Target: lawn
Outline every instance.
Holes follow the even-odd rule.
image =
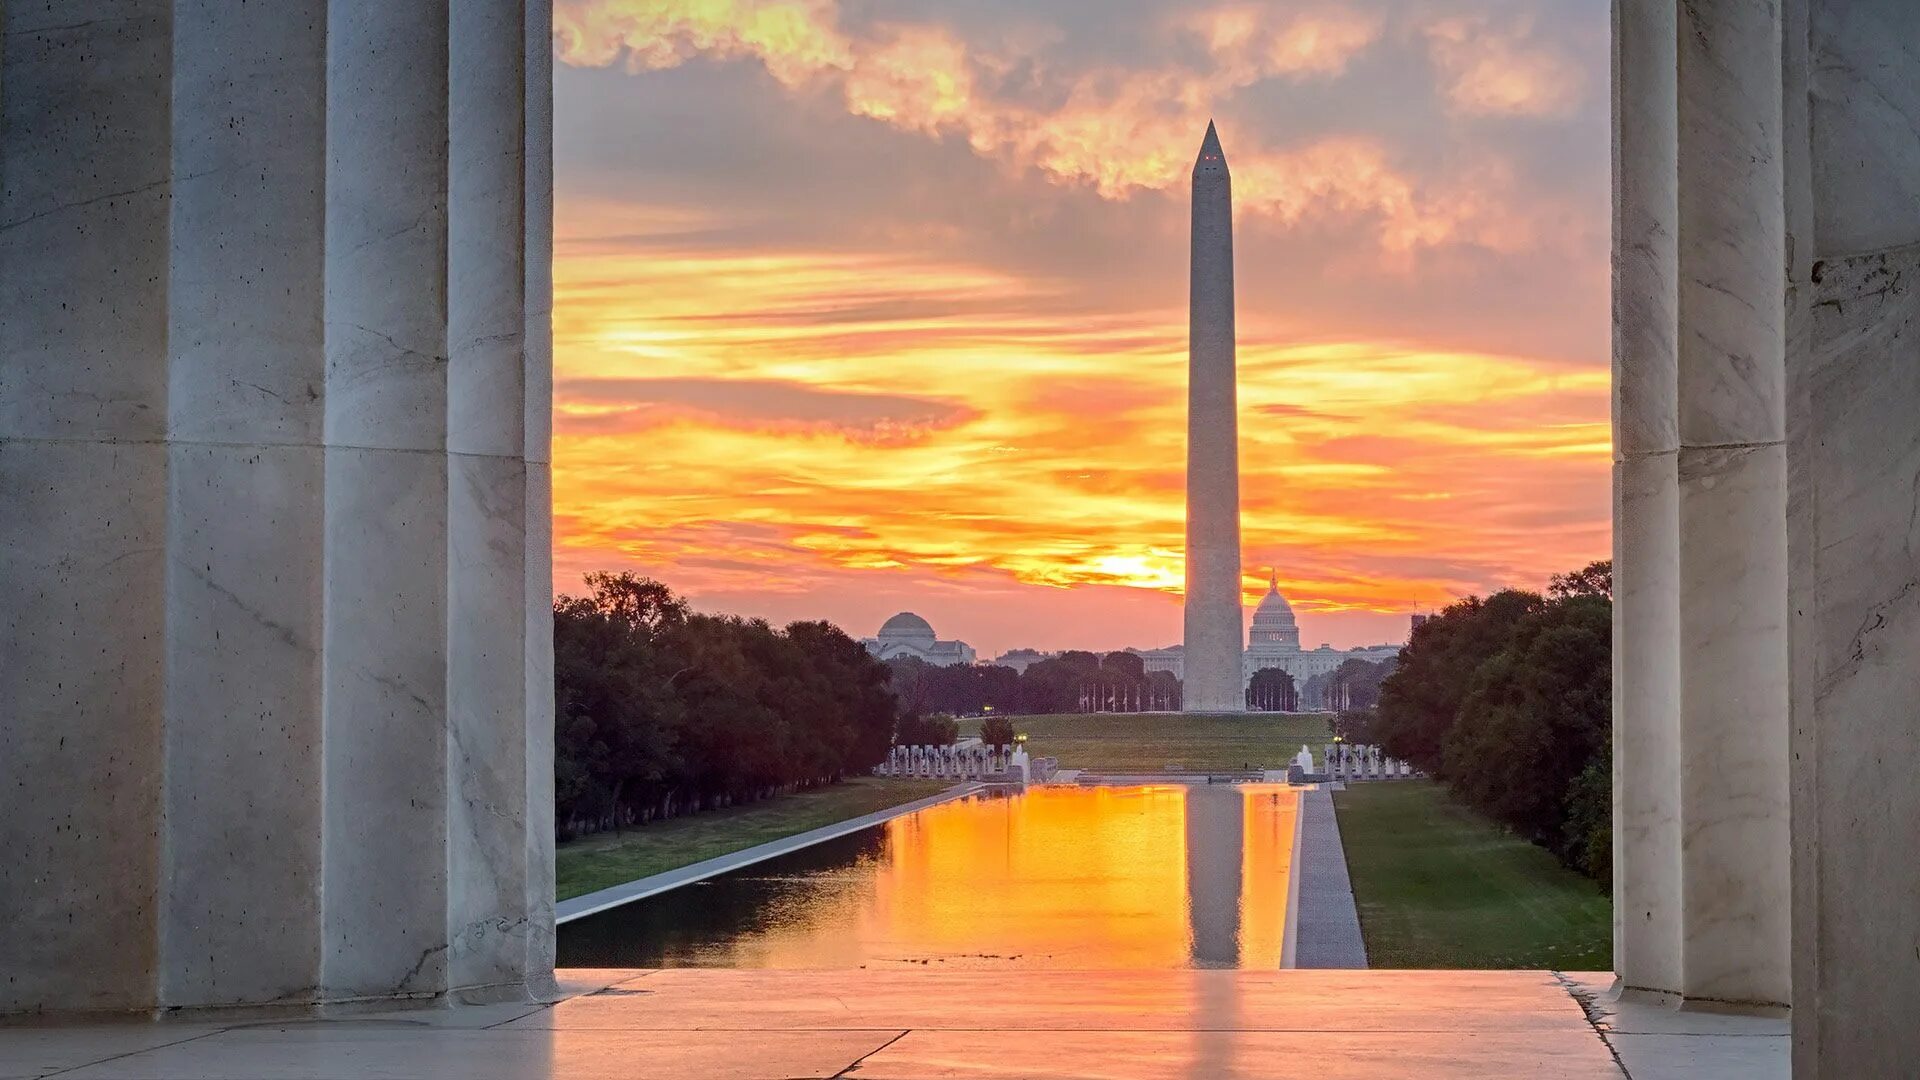
[[[936,794],[952,785],[950,781],[860,777],[826,787],[741,806],[680,817],[620,831],[600,833],[559,845],[556,854],[557,899],[563,900]]]
[[[1382,968],[1453,968],[1607,970],[1612,966],[1611,900],[1595,882],[1565,868],[1548,851],[1512,836],[1479,815],[1448,800],[1443,789],[1429,782],[1358,783],[1333,795],[1370,965]]]
[[[1023,716],[1011,718],[1015,731],[1029,735],[1028,749],[1033,755],[1058,757],[1061,767],[1111,773],[1132,772],[1159,773],[1171,763],[1191,770],[1237,769],[1250,764],[1283,769],[1305,743],[1318,755],[1331,738],[1327,715],[1260,713],[1239,715],[1129,714],[1110,713]],[[963,734],[977,733],[979,720],[962,720]]]

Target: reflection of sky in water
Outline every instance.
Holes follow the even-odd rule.
[[[1020,795],[975,797],[937,806],[862,832],[562,926],[560,966],[844,968],[917,964],[975,967],[1132,968],[1279,967],[1297,796],[1283,785],[1169,787],[1039,787]]]

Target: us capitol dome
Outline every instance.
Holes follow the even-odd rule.
[[[875,637],[862,639],[862,644],[870,654],[883,661],[906,657],[914,658],[935,666],[972,665],[976,659],[975,650],[964,641],[938,639],[929,621],[911,612],[901,612],[886,620]]]
[[[1250,684],[1254,673],[1266,669],[1280,669],[1288,672],[1298,684],[1312,676],[1333,671],[1345,660],[1355,658],[1376,661],[1398,655],[1399,645],[1379,645],[1337,651],[1325,643],[1309,651],[1300,645],[1300,633],[1294,610],[1277,586],[1277,571],[1270,575],[1270,589],[1254,610],[1243,656],[1243,683]],[[1177,645],[1161,649],[1130,650],[1141,656],[1147,671],[1170,671],[1177,677],[1183,677],[1183,648]]]

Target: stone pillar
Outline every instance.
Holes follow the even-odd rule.
[[[1784,223],[1781,25],[1777,5],[1749,0],[1698,0],[1681,6],[1678,37],[1679,497],[1680,550],[1682,991],[1689,1000],[1763,1006],[1789,1003],[1789,847],[1784,400]]]
[[[1614,604],[1613,698],[1614,914],[1615,969],[1625,990],[1680,993],[1680,715],[1677,279],[1677,29],[1675,0],[1614,0],[1613,517]]]
[[[1920,999],[1920,779],[1920,728],[1913,719],[1920,684],[1920,411],[1920,67],[1920,8],[1900,0],[1796,0],[1787,5],[1788,218],[1790,246],[1788,388],[1794,769],[1793,1013],[1795,1077],[1830,1078],[1910,1075],[1920,1055],[1920,1030],[1907,1003]]]
[[[552,930],[550,553],[546,468],[549,398],[550,36],[544,2],[317,0],[239,6],[196,0],[142,7],[77,0],[49,13],[9,7],[0,77],[0,506],[0,744],[9,747],[0,823],[0,1012],[293,1004],[405,996],[522,996],[550,985]]]
[[[174,4],[170,265],[165,274],[169,326],[168,493],[165,754],[167,777],[158,997],[162,1004],[216,1004],[296,999],[320,981],[322,900],[321,749],[325,360],[323,338],[326,4],[319,0],[241,6],[194,0]]]
[[[326,866],[323,993],[341,997],[424,992],[447,978],[447,879],[439,874],[398,891],[391,884],[413,866],[446,861],[448,840],[447,469],[447,0],[395,5],[381,0],[329,0],[328,22],[326,218],[326,631],[325,730],[327,833],[338,840]]]
[[[172,6],[148,5],[96,21],[62,10],[11,5],[0,40],[0,508],[0,737],[6,772],[0,798],[0,1011],[139,1008],[153,1001],[160,876],[166,650],[168,257]]]
[[[452,982],[469,987],[516,984],[530,965],[530,953],[550,962],[551,942],[539,940],[538,897],[553,895],[544,866],[526,855],[515,810],[539,802],[532,788],[539,763],[527,741],[528,682],[529,614],[551,594],[551,574],[543,559],[531,574],[525,535],[536,518],[547,519],[545,474],[530,476],[527,458],[529,295],[537,287],[525,265],[536,231],[528,228],[529,39],[523,36],[525,0],[451,0],[449,36],[447,406],[448,500],[448,651],[447,676],[449,774],[457,783],[448,805]]]

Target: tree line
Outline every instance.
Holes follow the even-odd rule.
[[[1001,665],[935,666],[910,656],[886,661],[903,713],[910,716],[1000,714],[1021,715],[1070,713],[1090,711],[1172,711],[1180,708],[1180,682],[1169,672],[1145,672],[1142,657],[1122,650],[1101,654],[1076,649],[1036,661],[1023,671]]]
[[[1602,561],[1552,579],[1545,595],[1516,589],[1462,600],[1415,629],[1395,668],[1380,684],[1376,706],[1347,737],[1380,744],[1389,755],[1409,761],[1447,786],[1453,796],[1557,854],[1568,865],[1606,884],[1611,881],[1611,563]]]
[[[882,760],[893,740],[898,712],[887,669],[838,628],[827,622],[795,622],[777,630],[765,621],[695,613],[665,585],[630,573],[588,575],[586,596],[562,596],[554,601],[556,826],[561,838],[764,797],[865,772]]]

